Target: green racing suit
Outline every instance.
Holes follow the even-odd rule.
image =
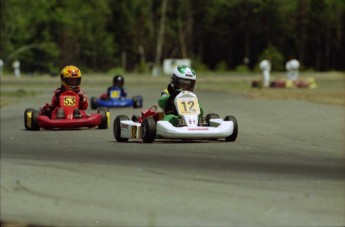
[[[164,116],[163,120],[168,121],[174,126],[176,127],[178,124],[178,120],[179,116],[177,116],[177,114],[174,103],[174,99],[177,95],[179,92],[180,91],[174,92],[172,88],[169,83],[169,87],[161,92],[161,96],[158,100],[158,106],[164,110]],[[199,102],[200,107],[200,111],[199,118],[202,117],[203,117],[203,109]],[[170,94],[173,93],[175,94]],[[169,91],[170,89],[170,93]]]

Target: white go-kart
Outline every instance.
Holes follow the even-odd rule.
[[[189,91],[182,91],[175,97],[174,102],[178,116],[178,125],[174,126],[168,121],[162,120],[164,116],[163,112],[156,112],[157,108],[155,105],[150,108],[142,111],[141,117],[133,116],[131,120],[125,115],[120,115],[115,118],[113,125],[114,138],[119,142],[126,142],[130,139],[142,139],[143,142],[148,143],[152,143],[156,139],[173,139],[194,140],[207,139],[211,140],[222,139],[226,141],[232,142],[236,140],[238,132],[238,127],[237,120],[232,116],[226,116],[223,121],[217,114],[207,114],[205,118],[199,117],[200,111],[198,99],[194,93]]]

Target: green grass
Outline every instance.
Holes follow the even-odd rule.
[[[34,96],[40,92],[34,91],[27,91],[23,89],[19,89],[15,91],[0,91],[0,96],[3,97],[22,98],[20,97],[23,97]]]
[[[251,89],[246,92],[246,96],[256,99],[288,99],[303,100],[333,105],[345,106],[345,73],[314,73],[312,74],[302,74],[302,79],[305,78],[311,77],[315,78],[317,84],[317,88],[313,89],[296,88],[284,89]]]
[[[36,91],[28,91],[24,89],[18,89],[14,91],[3,91],[3,89],[1,89],[0,94],[0,107],[6,106],[16,102],[21,98],[31,97],[36,95],[40,92]]]
[[[314,89],[290,88],[292,89],[274,89],[270,88],[260,89],[251,88],[251,81],[263,78],[259,73],[238,73],[230,72],[228,73],[199,73],[197,81],[195,91],[201,91],[224,92],[231,94],[240,94],[253,99],[290,99],[303,100],[333,105],[345,106],[345,73],[339,72],[329,72],[325,73],[305,72],[300,73],[300,78],[305,79],[310,77],[315,78],[318,87]],[[33,96],[43,92],[53,92],[55,88],[60,87],[60,81],[59,77],[52,77],[47,75],[33,76],[27,76],[17,79],[13,76],[8,75],[1,78],[1,106],[7,105],[17,99]],[[129,89],[147,87],[148,89],[160,91],[165,88],[170,80],[170,76],[166,75],[153,77],[149,74],[125,74],[125,86]],[[97,87],[101,88],[105,90],[111,83],[112,79],[112,75],[106,74],[83,74],[82,87],[86,94],[89,89]],[[272,80],[281,79],[286,79],[285,73],[274,73],[270,76]]]

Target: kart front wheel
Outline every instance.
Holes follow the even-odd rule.
[[[99,129],[107,129],[109,126],[110,117],[110,113],[108,109],[106,108],[99,108],[98,113],[101,114],[102,117],[101,122],[98,126]]]
[[[156,137],[156,124],[155,120],[151,117],[149,117],[144,119],[141,125],[141,133],[142,139],[144,143],[150,143],[154,142],[154,141]]]
[[[32,126],[32,114],[34,110],[33,108],[27,108],[29,109],[25,109],[24,114],[24,121],[25,129],[30,130],[31,130]]]
[[[97,98],[95,97],[91,97],[90,101],[91,105],[91,109],[97,109],[97,105],[98,107],[97,102]]]
[[[229,142],[234,142],[236,140],[238,133],[238,124],[236,118],[233,116],[226,116],[224,119],[224,121],[232,121],[234,126],[233,131],[233,133],[229,136],[224,139]]]
[[[121,115],[117,116],[114,120],[113,125],[113,129],[114,139],[115,137],[116,141],[121,142],[127,142],[128,140],[128,138],[122,138],[121,135],[121,121],[124,120],[129,120],[129,118],[125,115]]]
[[[39,111],[37,110],[35,110],[32,112],[32,116],[31,129],[35,131],[39,131],[40,130],[39,121],[38,123]]]

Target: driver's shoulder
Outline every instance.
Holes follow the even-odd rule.
[[[108,89],[113,90],[119,90],[122,88],[119,86],[111,86],[109,87],[108,88]]]
[[[166,96],[170,95],[168,89],[164,89],[161,93],[161,96]]]
[[[57,94],[61,92],[61,88],[58,88],[54,90],[54,94]]]

